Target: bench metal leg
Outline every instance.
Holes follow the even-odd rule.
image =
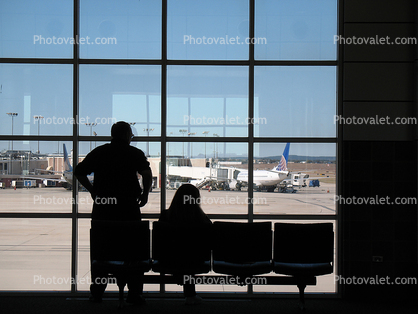
[[[299,290],[299,306],[302,311],[306,310],[305,309],[305,306],[304,291],[306,287],[306,284],[304,282],[300,282],[297,286]]]
[[[118,308],[121,309],[125,306],[124,295],[124,288],[126,284],[126,281],[124,279],[118,278],[117,279],[117,285],[119,289],[119,303]]]
[[[118,308],[121,309],[123,308],[125,304],[124,299],[124,286],[119,286],[119,303]]]

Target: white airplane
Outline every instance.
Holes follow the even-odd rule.
[[[253,170],[253,182],[255,186],[259,189],[265,189],[272,193],[279,183],[287,178],[289,173],[287,166],[288,159],[289,153],[290,143],[287,143],[284,150],[280,161],[278,165],[271,170]],[[240,190],[244,186],[248,186],[248,170],[244,170],[239,172],[237,178],[229,183],[230,189],[236,189]]]
[[[62,176],[65,181],[72,187],[73,173],[73,168],[70,163],[69,160],[65,144],[63,144],[64,156],[64,171],[62,172]],[[93,182],[94,178],[94,173],[91,174],[86,177],[89,179],[89,181]]]
[[[46,169],[35,169],[35,170],[50,174],[61,174],[61,178],[53,178],[39,177],[35,175],[16,175],[16,178],[28,180],[42,180],[45,185],[49,186],[48,182],[67,182],[67,189],[71,189],[72,185],[72,181],[73,169],[69,161],[69,160],[65,144],[63,144],[64,156],[64,171],[56,171],[49,169],[50,167]],[[93,180],[93,176],[91,176],[90,180]]]
[[[60,182],[67,182],[67,189],[71,189],[72,187],[73,172],[73,168],[70,163],[68,156],[67,150],[65,144],[63,144],[63,149],[64,167],[64,171],[60,171],[48,170],[39,169],[37,170],[42,170],[46,172],[59,173],[63,174],[61,179],[48,179],[48,180]],[[88,176],[88,180],[93,181],[94,179],[94,174],[92,174]],[[40,178],[36,178],[34,179],[38,179]]]

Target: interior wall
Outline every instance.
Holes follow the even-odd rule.
[[[342,223],[342,277],[347,278],[364,278],[389,277],[392,281],[399,277],[417,277],[417,205],[413,202],[417,197],[417,132],[416,123],[404,124],[396,124],[396,118],[416,117],[416,45],[357,44],[339,46],[343,50],[342,66],[343,92],[342,117],[347,118],[366,118],[385,123],[375,124],[349,124],[350,120],[346,120],[343,126],[342,191],[344,197],[362,197],[369,200],[383,197],[389,200],[389,204],[381,205],[349,204],[341,205]],[[391,42],[398,37],[407,38],[416,37],[416,0],[346,0],[341,2],[343,11],[343,28],[340,32],[346,38],[380,38],[389,36]],[[416,291],[416,285],[363,285],[346,284],[340,286],[345,297],[354,297],[386,294],[392,296],[406,296]],[[399,197],[413,198],[403,205],[392,204]]]

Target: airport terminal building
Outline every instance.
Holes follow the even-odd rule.
[[[313,1],[263,0],[209,1],[182,0],[100,1],[95,0],[35,1],[0,1],[0,145],[0,296],[64,296],[70,298],[88,298],[90,273],[89,236],[92,204],[88,194],[77,182],[71,171],[89,152],[111,140],[110,128],[117,121],[128,121],[134,134],[131,144],[145,152],[153,173],[153,185],[148,204],[142,208],[142,219],[152,225],[169,205],[178,187],[188,182],[200,188],[203,210],[213,222],[270,223],[273,231],[276,223],[307,224],[331,223],[333,233],[332,272],[319,277],[304,290],[308,298],[342,300],[364,296],[385,296],[389,299],[416,296],[418,279],[417,188],[417,20],[418,8],[415,0],[317,0]],[[200,285],[197,290],[204,299],[284,299],[298,296],[297,285]],[[182,288],[176,284],[148,282],[144,287],[145,298],[182,297]],[[365,283],[367,278],[389,278],[390,284],[372,285]],[[123,170],[123,164],[114,159],[108,166]],[[107,290],[116,298],[117,285],[110,285]],[[355,278],[362,278],[361,284],[351,284]],[[109,178],[114,185],[125,184]]]

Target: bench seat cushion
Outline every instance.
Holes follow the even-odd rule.
[[[278,274],[288,275],[295,276],[317,276],[322,275],[329,274],[333,272],[333,267],[331,263],[293,263],[273,262],[273,271]]]
[[[152,270],[155,272],[170,274],[191,275],[207,273],[211,270],[211,265],[210,261],[193,262],[189,263],[185,262],[178,263],[166,262],[159,260],[154,260],[152,264]]]
[[[208,273],[211,268],[210,262],[211,258],[211,249],[210,245],[212,224],[205,224],[193,225],[182,223],[158,222],[154,222],[152,233],[152,252],[153,262],[152,271],[168,274],[177,274],[190,275]]]
[[[262,222],[250,223],[232,222],[216,221],[214,225],[213,267],[213,269],[216,273],[239,276],[250,276],[268,273],[272,271],[271,259],[272,261],[272,230],[270,222]]]
[[[250,276],[264,274],[271,272],[272,268],[271,262],[267,261],[263,261],[250,263],[237,263],[221,261],[213,261],[213,270],[217,273],[230,275],[241,276]]]
[[[117,271],[121,271],[138,270],[144,272],[149,271],[151,268],[151,261],[149,260],[134,261],[130,262],[124,261],[110,261],[92,260],[91,265],[91,267],[97,270],[103,269],[109,272],[110,273]]]

